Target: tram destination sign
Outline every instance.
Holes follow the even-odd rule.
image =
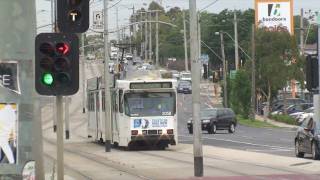
[[[0,59],[0,86],[4,87],[19,94],[20,94],[19,82],[18,75],[18,63],[15,61],[1,61]]]
[[[130,83],[130,89],[150,89],[167,88],[172,88],[172,82],[156,82],[142,83],[138,82],[140,83]]]

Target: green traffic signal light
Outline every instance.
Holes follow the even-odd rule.
[[[42,77],[42,81],[45,85],[50,86],[53,84],[54,78],[53,80],[53,75],[50,73],[45,73]]]

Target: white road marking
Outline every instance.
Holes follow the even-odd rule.
[[[215,140],[222,141],[230,142],[235,143],[248,145],[257,146],[272,148],[277,149],[293,149],[295,148],[290,148],[286,147],[276,146],[261,144],[252,143],[248,142],[238,141],[228,139],[224,139],[209,137],[203,137],[203,139]],[[180,137],[191,138],[193,137],[191,136],[187,136],[179,135]]]

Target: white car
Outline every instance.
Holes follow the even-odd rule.
[[[190,72],[184,72],[186,71],[180,73],[180,80],[187,81],[192,81],[191,74]]]

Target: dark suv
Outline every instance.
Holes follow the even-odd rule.
[[[208,108],[210,109],[205,109],[201,111],[200,115],[201,121],[201,126],[202,130],[208,131],[209,134],[215,134],[217,130],[228,130],[230,134],[235,132],[235,128],[237,125],[237,120],[235,114],[232,109],[226,108]],[[193,132],[193,122],[194,121],[190,120],[187,125],[188,127],[189,133],[192,134]]]
[[[296,134],[295,141],[295,153],[297,157],[304,157],[304,153],[312,154],[312,158],[316,160],[316,159],[320,159],[320,124],[317,125],[313,118],[309,118],[304,121],[298,129]]]

